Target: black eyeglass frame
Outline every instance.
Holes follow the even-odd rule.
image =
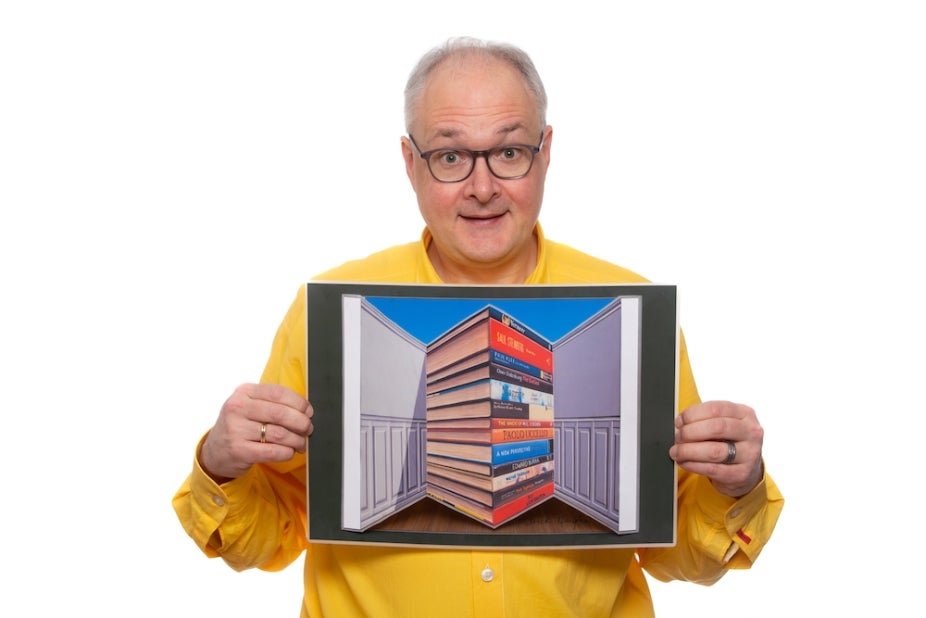
[[[453,183],[462,182],[472,175],[478,158],[483,157],[491,174],[502,180],[516,180],[526,177],[532,169],[536,154],[542,149],[544,138],[543,132],[541,132],[539,144],[536,146],[518,143],[501,145],[487,150],[472,150],[460,148],[438,148],[423,152],[409,132],[408,137],[411,143],[417,151],[421,158],[425,160],[430,173],[436,181],[444,183]],[[502,176],[493,171],[488,154],[508,148],[525,148],[531,153],[531,161],[526,171],[522,174],[514,176]],[[461,178],[456,180],[444,180],[437,177],[432,169],[430,160],[431,156],[439,152],[455,152],[467,154],[472,157],[472,163],[469,172]]]

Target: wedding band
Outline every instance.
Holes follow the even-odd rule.
[[[721,462],[726,465],[732,464],[736,457],[736,445],[734,441],[728,440],[726,442],[728,449],[726,458]]]
[[[266,423],[261,423],[260,428],[260,437],[259,439],[260,443],[266,443],[266,435],[267,427]],[[734,456],[735,454],[735,449],[734,451]]]

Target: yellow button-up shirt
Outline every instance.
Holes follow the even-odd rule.
[[[183,528],[209,557],[222,557],[233,569],[283,570],[305,551],[303,617],[556,617],[654,616],[654,610],[644,571],[661,580],[680,579],[706,584],[716,582],[728,568],[749,568],[770,536],[783,505],[783,498],[768,474],[748,495],[735,499],[719,494],[705,477],[678,470],[678,540],[674,547],[531,550],[479,550],[309,543],[306,532],[306,456],[298,454],[286,463],[255,465],[242,477],[218,486],[195,461],[193,470],[172,501]],[[420,241],[394,247],[319,275],[318,280],[442,284],[425,252],[432,238],[426,229]],[[640,275],[546,239],[538,224],[538,265],[525,284],[586,284],[646,282]],[[307,396],[307,332],[305,290],[302,286],[278,330],[261,381],[281,384]],[[679,411],[700,401],[682,338],[679,371]]]

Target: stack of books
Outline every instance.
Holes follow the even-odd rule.
[[[427,492],[433,498],[494,528],[553,496],[554,441],[553,436],[553,353],[550,341],[490,305],[461,322],[428,345],[426,360],[427,386]]]

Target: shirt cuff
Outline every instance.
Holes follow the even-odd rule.
[[[705,522],[716,522],[710,527],[713,533],[708,533],[706,547],[707,552],[723,565],[740,560],[737,554],[741,551],[746,554],[746,559],[750,561],[756,557],[760,547],[752,548],[754,535],[751,531],[752,520],[756,517],[767,503],[766,480],[764,474],[759,483],[748,493],[738,498],[727,496],[717,491],[707,477],[700,477],[699,482],[707,486],[699,491],[698,508]]]
[[[244,479],[247,475],[220,484],[210,477],[201,464],[199,458],[201,448],[206,436],[203,437],[197,446],[193,469],[190,479],[191,494],[197,515],[194,519],[194,537],[203,551],[212,556],[219,555],[223,546],[221,527],[231,511],[236,498],[248,493],[250,482]]]
[[[764,542],[756,542],[761,533],[761,520],[760,516],[769,503],[769,497],[767,476],[763,473],[762,479],[750,492],[736,500],[724,514],[724,525],[732,541],[724,560],[725,564],[730,563],[731,567],[739,566],[748,567],[758,556]]]

